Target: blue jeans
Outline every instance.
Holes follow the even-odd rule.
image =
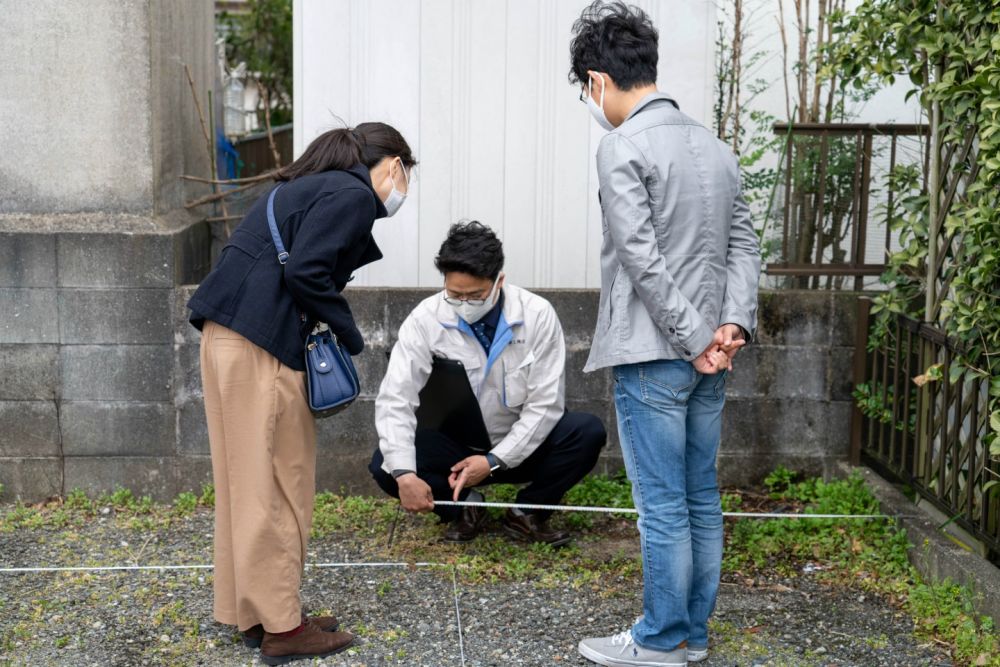
[[[644,583],[643,614],[632,629],[633,639],[643,648],[670,651],[686,640],[691,647],[708,645],[707,622],[714,608],[719,583],[723,542],[723,524],[716,470],[716,457],[721,436],[721,414],[725,399],[725,374],[702,375],[684,360],[662,360],[614,367],[615,397],[622,451],[639,518]]]

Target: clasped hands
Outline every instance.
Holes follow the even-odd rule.
[[[714,374],[724,370],[733,370],[732,361],[737,352],[746,344],[742,328],[734,324],[724,324],[715,331],[712,343],[692,362],[698,372],[705,374]]]
[[[462,488],[476,486],[490,475],[491,470],[487,458],[483,455],[472,455],[458,462],[452,466],[448,481],[454,491],[453,498],[457,502]],[[411,512],[424,512],[433,510],[434,506],[433,494],[429,485],[414,473],[399,476],[397,480],[400,502],[404,510]]]

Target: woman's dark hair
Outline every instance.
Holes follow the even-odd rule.
[[[406,168],[414,166],[416,162],[406,141],[396,129],[389,125],[379,122],[365,122],[354,128],[342,128],[327,131],[314,140],[297,160],[275,172],[275,181],[290,181],[302,176],[332,170],[342,170],[361,164],[370,169],[385,157],[399,157]]]
[[[496,281],[504,264],[504,257],[502,243],[491,229],[477,221],[458,222],[452,226],[435,259],[435,265],[442,274],[460,272],[479,278],[486,278]]]
[[[572,26],[570,83],[581,84],[588,81],[588,71],[608,73],[620,90],[627,91],[638,85],[655,84],[657,76],[658,50],[658,33],[647,14],[640,8],[626,4],[620,0],[606,3],[601,0],[596,0],[586,8]]]

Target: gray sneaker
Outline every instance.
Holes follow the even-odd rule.
[[[708,658],[708,647],[701,647],[687,646],[687,658],[689,663],[702,662]]]
[[[577,648],[582,656],[598,664],[608,667],[686,667],[688,663],[687,650],[684,646],[668,652],[643,648],[633,641],[630,630],[608,637],[583,639]]]

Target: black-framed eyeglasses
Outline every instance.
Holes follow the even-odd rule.
[[[454,306],[461,306],[463,303],[473,307],[478,307],[487,303],[492,297],[498,281],[494,281],[485,297],[479,298],[455,297],[450,296],[446,290],[443,296],[444,300],[447,304]]]
[[[458,297],[450,296],[445,296],[444,302],[451,306],[461,306],[464,302],[474,307],[481,306],[486,303],[489,299],[459,299]]]
[[[448,304],[454,306],[459,306],[463,304],[467,304],[470,306],[476,307],[484,305],[488,301],[489,297],[483,298],[463,298],[451,297],[446,294],[444,297],[444,301]]]

